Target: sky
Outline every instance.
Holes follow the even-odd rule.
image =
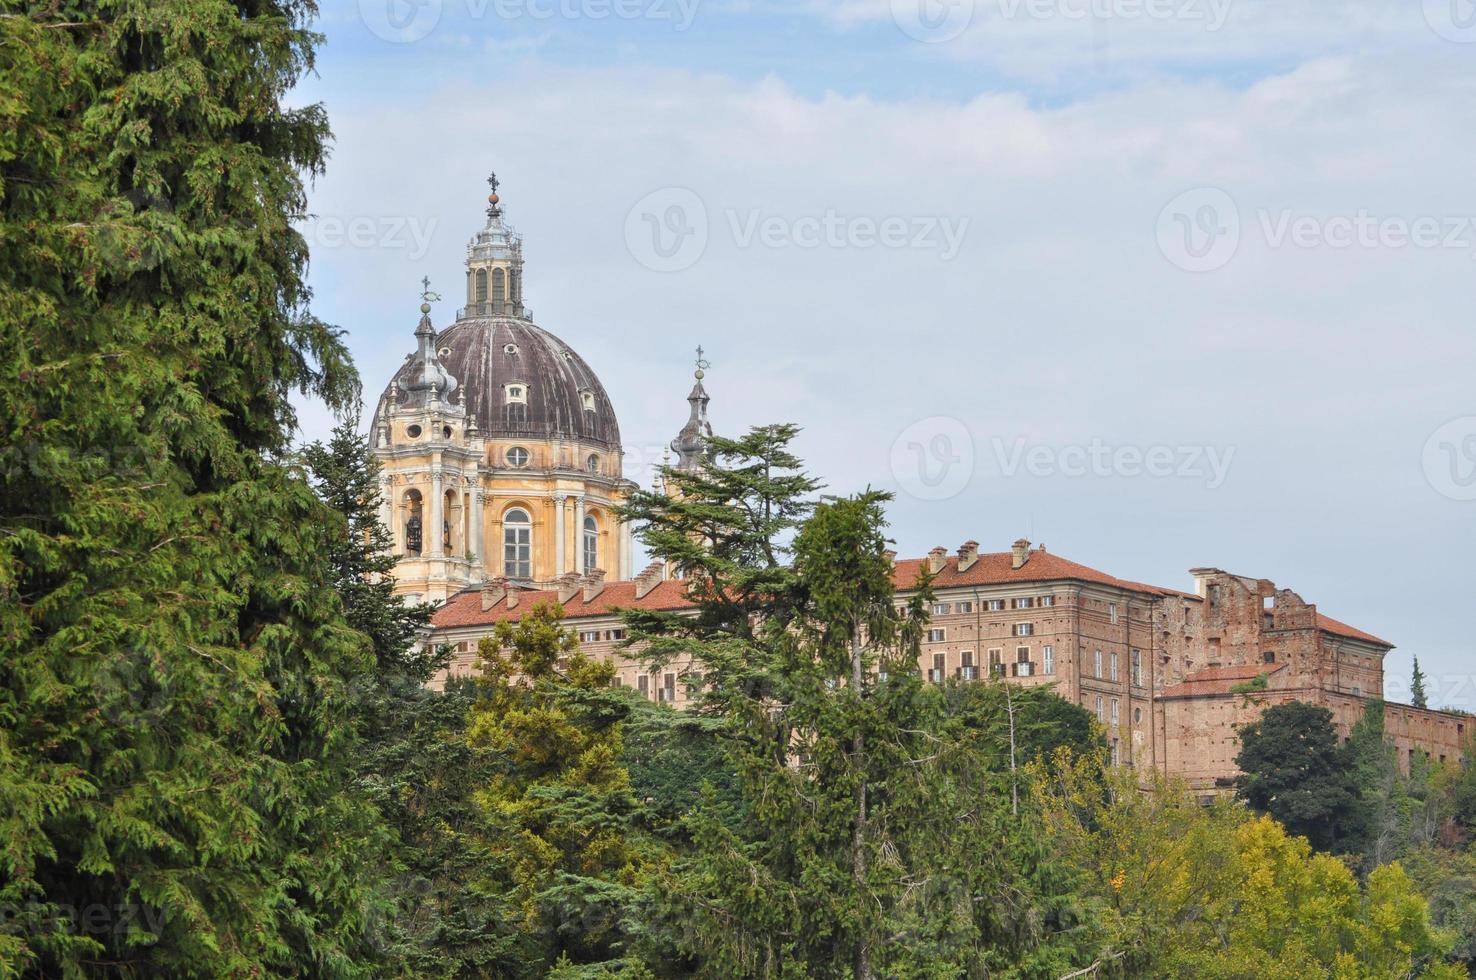
[[[1434,705],[1476,709],[1476,647],[1470,635],[1476,547],[1476,0],[725,0],[323,0],[317,68],[293,99],[326,105],[335,135],[328,171],[309,190],[314,311],[345,329],[371,403],[411,348],[423,275],[447,297],[432,314],[441,327],[454,319],[466,242],[483,224],[488,172],[497,171],[506,219],[525,237],[525,299],[536,321],[575,348],[598,372],[620,416],[628,476],[643,483],[686,417],[695,347],[704,347],[713,423],[721,433],[784,420],[804,426],[797,448],[832,493],[891,489],[891,531],[903,556],[973,540],[1000,552],[1019,536],[1121,577],[1191,591],[1190,567],[1212,566],[1289,587],[1330,615],[1390,640],[1386,696],[1407,701],[1412,657],[1420,657]],[[303,438],[320,438],[333,422],[319,405],[301,405]]]

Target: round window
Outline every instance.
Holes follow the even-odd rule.
[[[524,467],[528,464],[530,457],[529,451],[522,447],[512,447],[506,451],[505,457],[509,465],[518,468]]]
[[[406,430],[407,434],[410,438],[417,438],[421,435],[422,431],[421,427],[418,425],[409,425]]]
[[[586,461],[586,470],[592,473],[598,473],[600,466],[600,457],[596,454],[591,454]]]

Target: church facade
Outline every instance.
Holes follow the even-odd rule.
[[[520,587],[548,586],[570,575],[630,576],[631,538],[615,512],[634,485],[624,477],[620,431],[612,403],[594,371],[566,342],[536,324],[523,300],[523,241],[505,222],[494,176],[484,226],[466,247],[464,301],[450,327],[434,327],[428,291],[414,332],[415,346],[380,398],[371,425],[370,440],[381,467],[382,520],[392,530],[399,561],[397,591],[424,601],[441,602],[467,587],[501,579]]]
[[[399,593],[441,604],[425,642],[452,647],[453,662],[433,683],[476,671],[478,642],[503,621],[516,620],[541,601],[558,602],[586,653],[615,662],[617,683],[680,709],[689,702],[701,664],[677,662],[652,671],[626,646],[621,609],[689,610],[684,584],[658,563],[634,574],[632,536],[616,512],[635,485],[624,478],[619,423],[600,379],[568,344],[535,324],[523,300],[523,243],[505,223],[494,177],[484,227],[467,246],[464,303],[450,327],[434,327],[428,291],[414,332],[415,346],[379,400],[369,435],[382,469],[383,520],[393,531]],[[982,552],[977,542],[893,562],[898,599],[906,601],[924,569],[932,576],[933,601],[917,669],[930,682],[994,680],[1052,687],[1098,719],[1116,761],[1181,776],[1202,793],[1223,792],[1233,785],[1239,728],[1272,704],[1295,700],[1328,707],[1344,737],[1383,688],[1383,661],[1393,644],[1327,616],[1296,593],[1264,580],[1207,568],[1194,568],[1192,592],[1124,580],[1020,540],[1004,551]],[[1420,751],[1441,762],[1457,761],[1470,745],[1472,716],[1388,704],[1385,728],[1407,766]],[[701,348],[686,421],[671,444],[677,468],[703,466],[711,433]]]

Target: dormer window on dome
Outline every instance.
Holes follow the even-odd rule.
[[[588,390],[582,390],[580,393],[581,404],[584,411],[593,412],[596,410],[596,401],[594,393]]]
[[[526,404],[528,388],[526,384],[522,382],[513,382],[504,385],[505,403],[510,404]]]

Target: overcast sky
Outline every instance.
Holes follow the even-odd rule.
[[[1405,700],[1413,654],[1431,677],[1432,703],[1476,708],[1476,647],[1471,638],[1476,499],[1476,8],[1471,0],[833,0],[419,0],[324,0],[319,74],[298,95],[327,105],[336,139],[328,174],[312,188],[312,278],[317,313],[347,329],[371,403],[411,347],[422,275],[447,296],[432,315],[448,326],[461,293],[464,244],[483,222],[487,172],[497,170],[507,219],[525,236],[525,298],[537,322],[577,349],[601,376],[619,414],[630,476],[639,481],[684,421],[695,345],[707,350],[713,422],[724,433],[775,420],[802,424],[801,452],[834,492],[891,488],[893,533],[905,556],[973,539],[998,552],[1019,536],[1122,577],[1190,590],[1189,567],[1215,566],[1293,588],[1323,611],[1391,640],[1388,696]],[[303,407],[305,436],[321,436],[329,423],[319,408]]]

